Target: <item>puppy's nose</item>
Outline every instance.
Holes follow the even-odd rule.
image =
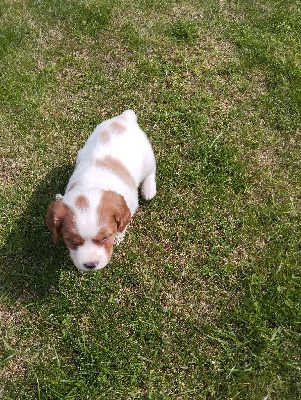
[[[89,263],[85,263],[83,264],[85,268],[89,269],[93,269],[97,267],[98,263],[99,262],[87,262]]]

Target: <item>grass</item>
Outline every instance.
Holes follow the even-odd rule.
[[[186,399],[298,399],[300,391],[300,275],[300,85],[301,81],[299,25],[301,10],[299,1],[169,1],[22,0],[2,0],[0,7],[0,71],[1,181],[0,358],[0,393],[4,399]],[[76,272],[62,242],[55,247],[44,223],[46,209],[57,193],[63,192],[73,167],[76,154],[97,123],[128,108],[134,108],[153,145],[158,165],[158,194],[151,203],[142,201],[123,243],[116,248],[110,265],[97,274]]]

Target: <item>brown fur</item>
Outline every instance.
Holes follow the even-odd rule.
[[[108,169],[118,176],[125,182],[127,183],[127,185],[133,188],[136,188],[136,184],[134,179],[126,167],[119,160],[114,158],[111,156],[105,156],[104,158],[100,159],[96,159],[96,163],[98,167],[103,167]]]
[[[80,246],[84,244],[85,240],[77,233],[74,231],[69,231],[67,230],[65,225],[63,225],[62,230],[62,235],[66,244],[68,248],[75,250]]]
[[[117,230],[117,226],[115,220],[114,223],[110,226],[103,229],[94,237],[93,242],[95,244],[99,246],[104,247],[109,258],[110,257],[111,257],[113,250],[113,244],[115,235]],[[102,243],[103,239],[108,235],[108,239],[103,242]]]
[[[117,224],[117,231],[122,232],[130,221],[131,219],[131,213],[122,195],[116,193],[112,191],[105,191],[103,195],[102,200],[97,210],[99,222],[111,227]]]
[[[90,208],[89,207],[89,200],[83,195],[79,195],[75,200],[75,206],[80,209],[82,210]]]
[[[124,126],[121,122],[114,120],[116,121],[111,122],[110,127],[114,133],[120,134],[121,133],[125,131],[126,130],[126,126]]]
[[[100,132],[100,140],[105,144],[109,142],[110,141],[111,135],[109,131],[105,129]]]
[[[50,231],[52,232],[53,236],[54,243],[57,243],[64,223],[66,225],[65,229],[68,231],[76,230],[75,217],[74,212],[66,205],[60,200],[58,200],[52,203],[51,203],[48,209],[46,216],[46,223]]]

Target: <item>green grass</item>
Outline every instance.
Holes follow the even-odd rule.
[[[0,394],[5,400],[29,399],[156,399],[221,399],[298,399],[300,392],[300,149],[301,98],[300,29],[301,6],[299,1],[192,1],[24,0],[3,0],[0,5],[0,118],[1,136],[0,153],[1,215],[0,238]],[[57,193],[62,193],[72,171],[77,151],[98,123],[127,109],[135,110],[154,147],[158,168],[157,181],[158,193],[152,202],[142,201],[124,241],[115,251],[110,265],[98,273],[83,273],[76,271],[62,242],[55,246],[44,222],[47,207]]]

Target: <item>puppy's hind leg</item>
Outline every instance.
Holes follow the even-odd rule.
[[[141,188],[141,193],[142,197],[146,200],[151,200],[156,194],[156,188],[155,173],[152,173],[146,177],[142,183]]]

